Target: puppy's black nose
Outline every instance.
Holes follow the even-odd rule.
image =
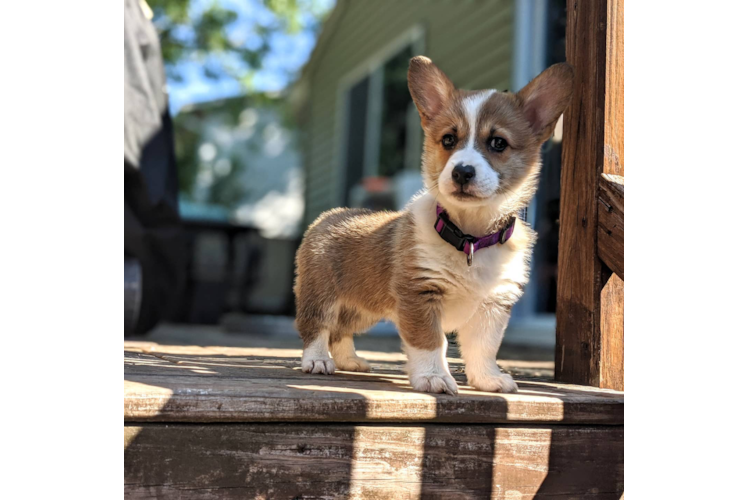
[[[473,166],[469,165],[457,164],[459,165],[455,166],[452,172],[452,178],[454,182],[460,185],[464,185],[470,182],[471,179],[475,177],[475,170]]]

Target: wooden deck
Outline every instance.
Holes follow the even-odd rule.
[[[126,341],[124,352],[125,494],[130,498],[508,498],[620,498],[623,488],[623,392],[554,383],[548,378],[553,369],[552,361],[512,359],[498,361],[519,380],[520,393],[504,395],[475,391],[466,386],[460,359],[450,357],[450,366],[460,386],[460,396],[435,395],[413,392],[402,370],[405,357],[394,349],[392,340],[367,337],[359,354],[371,361],[373,372],[366,374],[339,372],[333,376],[301,374],[297,339],[251,338],[250,347],[209,345],[211,340],[227,344],[226,338],[203,339],[202,345],[179,345],[179,334],[152,342]]]

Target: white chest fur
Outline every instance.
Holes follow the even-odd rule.
[[[438,277],[440,284],[448,283],[443,300],[442,326],[445,333],[456,330],[470,319],[484,300],[494,294],[501,293],[503,287],[512,286],[516,283],[525,284],[527,280],[528,267],[522,250],[509,245],[496,245],[479,250],[474,255],[472,266],[467,266],[467,256],[443,240],[435,230],[436,210],[435,200],[425,192],[413,200],[409,207],[414,216],[416,224],[415,251],[421,267],[429,270],[429,276]],[[521,238],[521,234],[517,235],[517,229],[521,232],[525,229],[518,225],[514,233]]]

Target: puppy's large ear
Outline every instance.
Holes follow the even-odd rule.
[[[425,124],[436,116],[451,97],[454,90],[454,85],[446,76],[429,58],[422,56],[411,58],[408,73],[408,83],[411,95],[421,117],[422,124]]]
[[[551,136],[556,123],[560,116],[570,103],[573,90],[574,71],[571,65],[564,63],[559,63],[548,68],[530,82],[517,94],[521,101],[522,112],[536,135],[540,136],[543,142]]]

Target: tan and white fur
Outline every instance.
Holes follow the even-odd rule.
[[[511,376],[500,371],[495,360],[514,304],[519,299],[528,280],[529,260],[536,233],[519,218],[510,241],[475,251],[472,267],[467,265],[465,254],[441,239],[434,228],[437,202],[448,211],[449,217],[462,231],[478,237],[497,232],[530,201],[537,187],[541,145],[550,137],[556,122],[571,98],[573,71],[568,64],[553,65],[517,93],[459,90],[427,57],[412,58],[407,79],[425,133],[422,172],[426,187],[402,212],[374,212],[363,209],[334,209],[323,214],[308,228],[296,258],[297,327],[304,343],[302,372],[332,374],[336,370],[369,371],[369,364],[356,354],[352,337],[385,318],[396,323],[408,359],[406,367],[412,387],[419,391],[456,394],[459,390],[447,364],[445,332],[457,331],[469,385],[481,391],[514,392],[518,389]]]

